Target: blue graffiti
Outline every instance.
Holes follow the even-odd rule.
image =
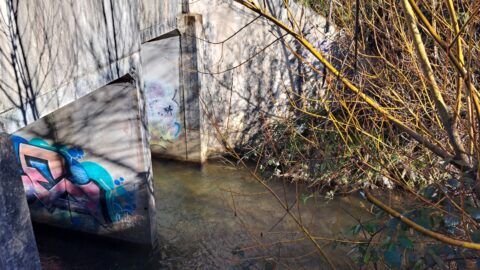
[[[180,123],[176,122],[174,124],[176,128],[175,135],[174,133],[174,138],[178,138],[179,135],[181,131],[181,127]]]
[[[119,221],[126,215],[130,215],[134,213],[136,207],[135,202],[135,194],[125,188],[125,180],[122,176],[114,180],[106,169],[94,162],[86,161],[81,161],[85,155],[83,149],[57,144],[51,144],[39,138],[27,140],[19,136],[12,136],[13,143],[18,163],[21,165],[20,171],[22,176],[22,180],[27,194],[27,198],[30,204],[40,204],[53,213],[57,209],[67,210],[81,214],[92,215],[99,224],[108,224]],[[78,218],[72,219],[72,223],[78,223]]]

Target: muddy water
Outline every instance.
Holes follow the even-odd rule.
[[[244,169],[238,169],[219,163],[209,163],[201,169],[197,167],[180,163],[154,161],[154,170],[157,222],[159,241],[158,247],[153,251],[130,245],[44,227],[36,226],[36,235],[44,269],[246,269],[326,269],[326,264],[313,245],[299,229],[298,225],[272,195]],[[326,200],[322,197],[313,197],[304,202],[302,194],[308,194],[303,188],[273,180],[269,185],[281,201],[289,205],[291,213],[298,217],[297,219],[317,240],[332,261],[341,269],[348,269],[353,264],[347,255],[349,248],[341,245],[333,247],[330,241],[325,240],[345,236],[347,230],[357,223],[352,216],[364,219],[370,217],[364,207],[364,201],[355,196],[337,197],[332,200]]]

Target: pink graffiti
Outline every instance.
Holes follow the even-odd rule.
[[[22,175],[22,180],[28,199],[36,199],[42,203],[48,210],[52,211],[57,208],[69,210],[75,212],[92,215],[96,219],[102,224],[106,223],[103,216],[101,203],[102,191],[92,180],[88,184],[78,185],[74,183],[66,177],[65,159],[57,152],[27,144],[19,144],[19,157],[22,168],[25,175]],[[52,179],[47,179],[44,171],[30,165],[28,161],[32,158],[46,164],[46,170],[51,174],[47,177]]]

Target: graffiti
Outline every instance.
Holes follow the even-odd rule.
[[[176,90],[169,85],[156,81],[150,81],[145,83],[145,86],[147,98],[147,113],[149,121],[149,126],[152,142],[162,145],[177,138],[181,131],[181,125],[177,118],[179,110],[178,104],[175,100],[176,96]]]
[[[135,208],[133,193],[127,191],[123,185],[125,181],[122,177],[113,180],[108,171],[97,163],[86,161],[80,162],[84,156],[84,150],[77,148],[70,148],[60,145],[52,145],[41,139],[35,138],[29,141],[19,136],[13,136],[13,141],[24,187],[29,205],[44,208],[54,215],[58,210],[93,217],[98,224],[104,225],[119,221],[126,214],[132,214]]]
[[[172,113],[173,109],[171,105],[168,105],[168,107],[164,108],[164,110],[168,115],[172,115]]]

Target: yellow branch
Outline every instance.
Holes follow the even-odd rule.
[[[468,86],[467,88],[472,96],[474,105],[477,113],[477,117],[480,122],[480,100],[478,92],[471,80],[471,75],[465,68],[463,64],[460,60],[456,58],[452,51],[450,49],[450,45],[445,42],[435,30],[417,5],[414,0],[408,0],[413,9],[415,13],[426,27],[427,31],[434,39],[446,53]]]
[[[456,123],[459,117],[462,103],[461,101],[462,93],[461,91],[462,87],[462,79],[459,74],[457,78],[457,92],[456,99],[455,114],[454,123]],[[457,16],[455,10],[454,4],[452,0],[448,0],[447,2],[448,8],[453,26],[455,35],[458,35],[460,32],[460,28],[458,22]],[[462,65],[464,65],[464,59],[462,47],[462,41],[461,39],[457,39],[457,56]]]
[[[399,128],[408,134],[413,138],[439,156],[445,159],[451,160],[455,165],[455,160],[453,160],[453,156],[439,146],[432,143],[420,134],[398,119],[389,113],[386,109],[364,93],[351,82],[342,75],[319,51],[314,48],[312,44],[308,41],[300,34],[296,32],[281,21],[273,16],[251,1],[239,0],[234,1],[238,3],[267,19],[285,31],[299,42],[311,53],[332,73],[351,91],[356,94],[371,107],[378,112],[382,114]]]
[[[444,235],[427,229],[404,216],[392,208],[386,205],[369,193],[368,191],[364,190],[366,196],[369,201],[389,214],[394,217],[399,219],[401,221],[415,230],[424,234],[432,238],[447,244],[466,248],[471,249],[480,250],[480,244],[456,239],[448,237]]]
[[[468,164],[468,159],[457,129],[454,123],[453,115],[444,100],[435,78],[434,72],[430,62],[419,30],[417,26],[417,22],[414,11],[408,0],[402,0],[402,4],[406,12],[406,17],[411,36],[418,55],[418,59],[424,75],[428,81],[430,86],[430,94],[435,103],[436,109],[439,115],[445,130],[447,132],[450,142],[454,149],[457,158],[459,158],[464,164]]]

